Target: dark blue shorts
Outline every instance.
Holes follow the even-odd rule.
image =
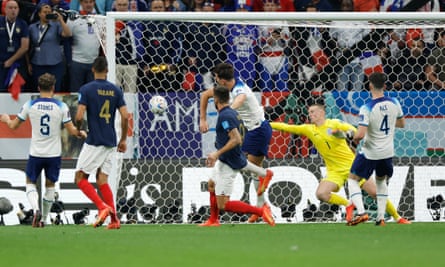
[[[26,174],[29,179],[35,184],[37,180],[43,169],[45,172],[46,178],[54,183],[58,181],[61,165],[61,157],[55,157],[45,158],[29,156],[29,159],[27,163],[26,170]]]
[[[260,127],[257,128],[246,133],[243,141],[242,150],[245,153],[255,156],[267,156],[270,142],[272,135],[272,129],[268,121],[263,121]]]
[[[375,170],[376,176],[380,177],[387,176],[388,178],[392,177],[393,173],[393,167],[392,158],[383,159],[379,160],[372,160],[366,159],[363,154],[357,154],[352,165],[351,169],[351,173],[352,173],[362,178],[369,179]]]

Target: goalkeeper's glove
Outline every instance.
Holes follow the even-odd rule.
[[[354,133],[354,131],[353,130],[349,130],[345,132],[346,134],[346,138],[350,146],[354,148],[357,148],[357,144],[353,141]]]

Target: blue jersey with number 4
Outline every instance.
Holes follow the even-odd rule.
[[[124,99],[121,89],[112,83],[105,80],[98,79],[82,86],[79,90],[79,104],[85,104],[87,113],[88,135],[86,143],[90,145],[112,147],[116,146],[117,142],[115,127],[115,118],[116,110],[126,105]]]

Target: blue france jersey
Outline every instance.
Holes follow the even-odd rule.
[[[116,110],[126,105],[123,96],[121,89],[115,85],[105,80],[95,80],[82,86],[79,90],[79,104],[82,104],[86,106],[87,116],[87,122],[89,131],[86,143],[91,145],[98,146],[114,147],[117,143],[116,131],[114,127]]]
[[[229,133],[232,129],[237,128],[243,137],[243,126],[241,121],[237,112],[229,107],[224,107],[219,113],[216,126],[216,140],[215,145],[217,149],[222,148],[229,140]],[[247,161],[246,156],[242,153],[240,144],[238,146],[223,154],[219,157],[219,160],[230,166],[233,169],[241,169],[247,165]]]

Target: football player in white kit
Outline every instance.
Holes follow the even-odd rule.
[[[232,65],[228,63],[220,63],[214,69],[216,84],[229,88],[231,99],[231,108],[235,109],[239,114],[247,131],[243,137],[242,151],[247,154],[247,160],[257,166],[262,167],[264,159],[267,155],[270,141],[272,136],[272,130],[269,122],[265,120],[264,111],[250,88],[240,79],[234,76],[234,69]],[[272,171],[268,169],[259,173],[255,170],[247,169],[252,173],[259,175],[258,179],[254,178],[253,180],[256,187],[258,196],[257,203],[258,208],[265,205],[263,194],[271,180],[273,175]],[[202,93],[200,101],[200,131],[205,134],[209,129],[206,117],[208,100],[209,98],[213,97],[213,88]],[[255,222],[259,217],[253,214],[248,222]],[[213,191],[213,183],[209,180],[209,191]]]
[[[86,138],[86,132],[76,128],[72,122],[68,106],[63,102],[53,98],[56,80],[53,74],[45,73],[38,78],[38,86],[40,93],[40,97],[26,102],[21,109],[16,118],[12,119],[6,114],[1,114],[1,121],[7,124],[10,129],[16,129],[25,121],[29,118],[32,129],[32,133],[29,157],[26,168],[26,194],[34,214],[32,225],[34,227],[43,227],[55,197],[55,184],[58,180],[61,164],[62,145],[61,136],[61,124],[67,129],[69,134],[82,138]],[[36,187],[37,180],[43,169],[45,171],[46,179],[45,186],[46,190],[43,197],[42,210],[39,207],[39,196]]]
[[[394,139],[395,127],[403,128],[405,125],[404,115],[399,101],[396,98],[384,96],[384,91],[386,79],[386,74],[375,72],[369,76],[370,90],[372,96],[372,100],[361,107],[359,115],[360,116],[358,129],[352,140],[357,144],[363,139],[361,151],[357,154],[352,166],[348,181],[350,197],[357,210],[357,215],[346,224],[351,225],[355,225],[368,220],[368,214],[365,213],[362,195],[359,185],[359,181],[363,178],[368,179],[375,170],[376,176],[377,216],[376,225],[382,226],[385,225],[384,217],[388,194],[387,181],[393,174]]]

